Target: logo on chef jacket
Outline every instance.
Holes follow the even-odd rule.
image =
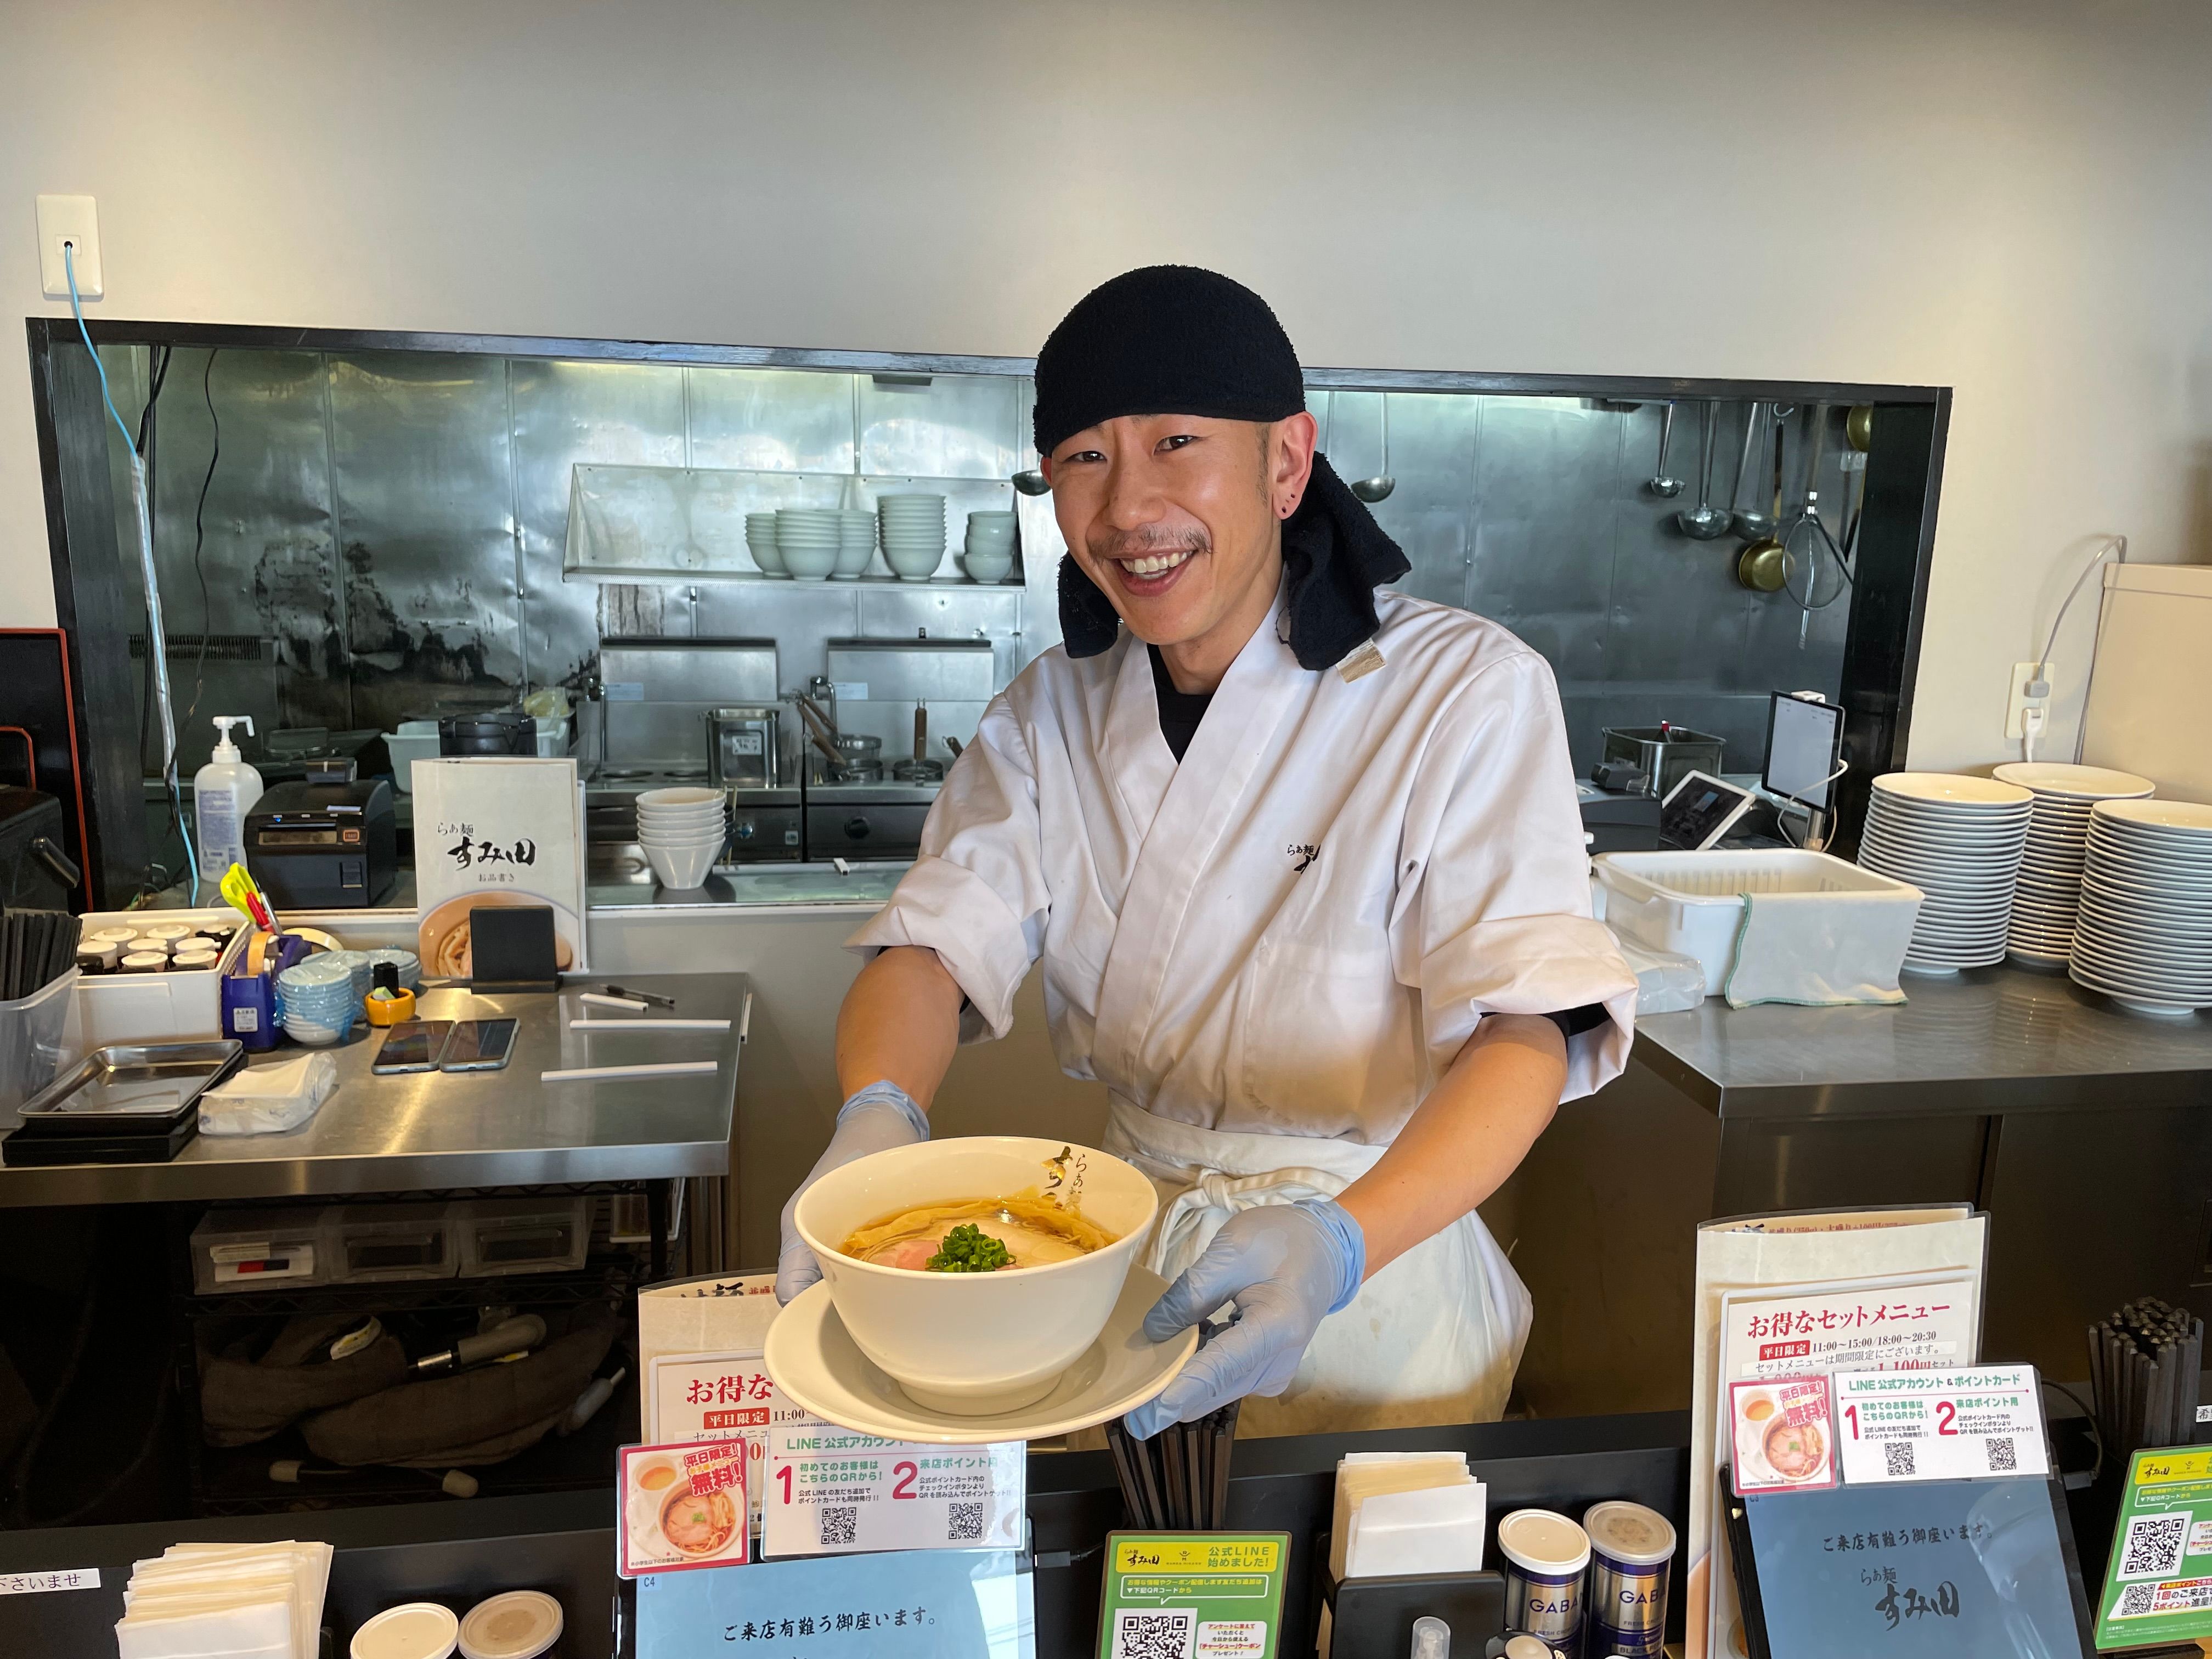
[[[1303,874],[1318,857],[1320,849],[1317,844],[1291,843],[1286,846],[1286,853],[1295,861],[1292,874]]]

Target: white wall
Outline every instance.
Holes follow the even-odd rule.
[[[1912,744],[1916,762],[1940,766],[1998,758],[2005,665],[2033,653],[2094,532],[2124,529],[2148,559],[2212,559],[2211,20],[2196,0],[1643,3],[934,0],[927,3],[422,0],[9,4],[0,31],[0,313],[58,311],[39,296],[31,200],[40,191],[96,194],[108,275],[102,316],[1028,354],[1087,285],[1132,264],[1173,258],[1219,266],[1264,292],[1311,363],[1942,382],[1959,389]],[[0,349],[0,624],[51,622],[50,582],[25,369]]]

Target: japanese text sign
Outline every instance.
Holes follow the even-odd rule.
[[[1930,1370],[1844,1373],[1836,1376],[1836,1429],[1847,1485],[2014,1476],[2046,1477],[2050,1471],[2036,1373],[2032,1366],[2014,1364]]]
[[[1100,1626],[1099,1659],[1146,1659],[1172,1654],[1179,1659],[1271,1659],[1277,1653],[1288,1534],[1109,1534]]]
[[[760,1655],[765,1659],[1028,1659],[1036,1652],[1031,1580],[1011,1551],[928,1551],[760,1562],[738,1571],[665,1574],[640,1577],[637,1590],[637,1659],[698,1659],[704,1654]]]
[[[2095,1643],[2100,1650],[2212,1641],[2212,1449],[2138,1451],[2130,1461],[2100,1607]]]
[[[1025,1510],[1026,1443],[1020,1442],[955,1446],[892,1441],[807,1419],[770,1426],[763,1504],[763,1553],[769,1557],[894,1549],[1018,1547]]]

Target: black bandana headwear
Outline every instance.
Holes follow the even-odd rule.
[[[1283,419],[1306,408],[1303,376],[1290,339],[1263,299],[1230,278],[1195,267],[1164,265],[1132,270],[1095,289],[1057,326],[1037,356],[1034,441],[1041,455],[1084,428],[1123,415],[1176,414],[1265,422]],[[1408,571],[1408,560],[1318,453],[1305,494],[1283,527],[1289,646],[1303,668],[1320,671],[1337,663],[1378,629],[1372,590]],[[1094,656],[1113,645],[1121,620],[1109,601],[1071,556],[1062,560],[1059,581],[1061,632],[1070,656]]]

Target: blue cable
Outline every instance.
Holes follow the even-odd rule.
[[[103,403],[124,439],[128,452],[136,458],[137,445],[129,427],[115,407],[102,362],[90,338],[74,276],[73,248],[64,243],[64,266],[73,315],[96,372]],[[191,905],[198,904],[200,881],[198,856],[184,817],[173,754],[166,757],[165,779],[174,817],[186,851]],[[149,628],[149,672],[152,672],[152,653],[165,649],[165,641],[155,638]],[[138,507],[143,515],[149,509],[143,499]]]

